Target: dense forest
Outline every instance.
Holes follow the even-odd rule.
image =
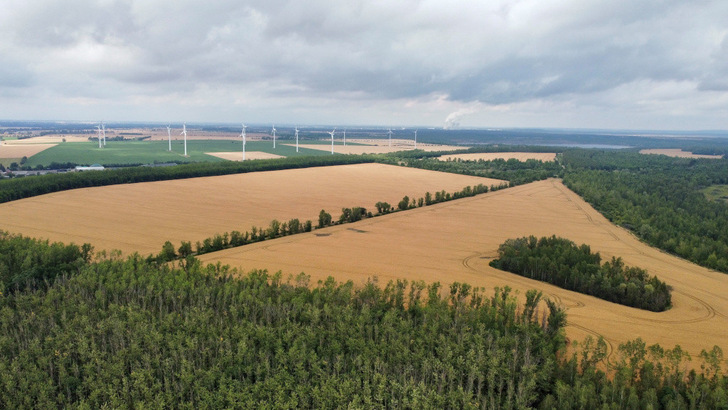
[[[642,155],[637,153],[584,150],[569,150],[564,153],[564,162],[568,168],[563,182],[614,223],[629,229],[647,243],[706,267],[728,273],[728,207],[725,203],[708,201],[700,190],[715,184],[728,184],[728,160],[671,158],[658,155]]]
[[[493,267],[533,279],[553,284],[562,288],[594,296],[608,301],[642,309],[658,312],[667,310],[671,305],[670,289],[666,284],[639,267],[627,267],[620,258],[615,258],[602,264],[600,253],[592,253],[588,244],[577,245],[570,240],[553,236],[538,239],[534,236],[506,240],[498,249],[498,258],[489,263]]]
[[[24,288],[16,280],[0,298],[0,408],[220,408],[224,407],[331,408],[351,407],[460,408],[584,408],[596,406],[611,408],[719,408],[728,406],[728,380],[723,375],[724,358],[719,347],[700,353],[698,371],[685,371],[686,351],[644,345],[640,340],[623,344],[608,365],[609,377],[603,370],[607,351],[603,341],[585,340],[567,356],[563,331],[567,316],[558,306],[530,290],[520,306],[508,288],[487,292],[457,282],[443,290],[439,284],[397,281],[381,287],[375,279],[362,286],[330,280],[312,285],[304,274],[288,279],[258,271],[243,275],[218,264],[204,267],[192,257],[174,266],[145,260],[136,254],[124,258],[102,255],[91,256],[89,247],[52,244],[4,234],[0,241],[10,260],[22,260],[34,254],[50,268],[56,259],[60,270],[46,278],[25,274],[33,265],[1,264],[5,278],[26,278]],[[76,248],[70,270],[66,258],[45,257],[57,246]]]

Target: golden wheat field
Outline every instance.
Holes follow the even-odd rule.
[[[611,354],[619,343],[639,337],[649,344],[658,343],[665,347],[680,345],[693,354],[716,345],[728,350],[728,276],[695,265],[647,246],[626,231],[613,225],[558,180],[547,180],[463,199],[333,227],[200,256],[204,262],[220,262],[244,269],[265,268],[273,272],[280,270],[284,275],[309,274],[314,282],[330,275],[340,281],[352,280],[356,284],[364,284],[369,277],[377,276],[380,283],[399,278],[447,284],[457,281],[487,288],[509,286],[524,294],[527,289],[539,289],[568,308],[567,336],[579,341],[588,335],[605,337]],[[653,313],[611,303],[491,268],[488,263],[496,254],[498,246],[506,239],[530,235],[543,236],[556,234],[579,243],[587,243],[605,259],[615,256],[623,257],[627,265],[643,267],[673,287],[673,308],[666,312]]]
[[[479,153],[457,154],[445,155],[438,157],[439,160],[446,161],[451,160],[476,161],[480,160],[489,161],[497,159],[509,160],[510,159],[515,159],[519,161],[525,161],[532,159],[546,162],[547,161],[554,161],[556,158],[556,153],[514,152],[495,152],[491,153]]]
[[[182,240],[196,242],[216,234],[233,231],[249,231],[253,226],[267,228],[273,218],[283,222],[293,218],[316,221],[322,208],[338,219],[343,207],[362,206],[372,210],[376,202],[387,201],[395,206],[405,195],[421,197],[428,191],[458,191],[469,185],[502,183],[497,180],[379,164],[350,165],[277,171],[89,188],[61,192],[0,204],[0,229],[16,233],[57,241],[93,244],[97,250],[118,249],[127,253],[137,251],[144,255],[159,252],[165,241],[171,240],[177,247]]]
[[[0,143],[0,158],[12,159],[15,158],[30,157],[44,150],[54,146],[57,144],[12,144]]]
[[[390,147],[387,139],[380,140],[374,139],[351,139],[346,141],[351,143],[364,144],[362,145],[343,145],[343,140],[337,139],[334,145],[334,152],[340,154],[378,154],[396,152],[408,150],[414,150],[414,140],[393,139]],[[428,151],[453,151],[468,148],[461,146],[454,146],[417,143],[417,149]],[[300,147],[310,149],[326,151],[331,152],[331,144],[299,144]],[[289,143],[288,146],[296,146]]]
[[[284,158],[284,156],[274,154],[260,151],[246,151],[246,160],[267,159],[273,159]],[[204,154],[232,161],[242,161],[242,151],[238,152],[207,152]]]
[[[690,152],[684,151],[680,149],[644,149],[639,151],[642,154],[653,154],[664,155],[673,157],[686,158],[700,158],[719,159],[724,157],[721,155],[710,155],[694,154]]]

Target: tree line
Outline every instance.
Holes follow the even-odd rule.
[[[646,243],[706,267],[728,273],[728,208],[725,203],[708,201],[700,190],[711,185],[728,183],[728,160],[671,158],[658,155],[646,155],[630,152],[617,152],[577,150],[571,150],[564,153],[564,161],[568,169],[563,182],[593,206],[612,222],[630,230]]]
[[[642,309],[659,312],[669,309],[671,305],[670,286],[640,268],[626,266],[621,258],[614,257],[602,264],[600,253],[592,253],[588,244],[577,245],[570,240],[554,236],[538,238],[531,236],[514,239],[508,239],[498,248],[498,258],[491,261],[490,265],[496,268],[555,285],[562,288],[594,296],[611,302]]]

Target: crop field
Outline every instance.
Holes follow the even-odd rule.
[[[247,160],[264,159],[268,159],[285,158],[281,155],[271,154],[272,153],[257,151],[247,151],[246,149],[245,158]],[[242,151],[240,152],[207,152],[206,155],[214,156],[225,160],[232,161],[242,161]]]
[[[413,141],[406,144],[393,142],[391,148],[388,144],[382,145],[349,144],[348,140],[346,146],[337,141],[334,145],[334,152],[341,154],[376,154],[396,152],[410,150],[414,150]],[[432,144],[418,144],[417,148],[426,151],[452,151],[467,148],[465,147],[440,145]],[[308,143],[299,145],[303,148],[314,149],[324,151],[331,152],[331,144],[310,144]]]
[[[117,164],[142,164],[158,162],[168,162],[221,161],[222,159],[208,154],[212,152],[231,152],[238,151],[242,154],[242,144],[240,140],[188,140],[187,145],[188,157],[184,157],[184,143],[180,140],[172,140],[172,152],[168,152],[168,141],[107,141],[106,148],[98,149],[98,142],[68,143],[63,143],[42,152],[29,159],[27,165],[33,167],[37,165],[49,166],[52,162],[63,163],[70,162],[80,164],[91,164],[96,163],[104,165]],[[247,151],[259,151],[281,156],[308,155],[325,155],[320,150],[302,149],[300,153],[296,153],[295,149],[279,143],[273,150],[272,141],[249,141],[246,146]]]
[[[4,143],[0,143],[0,159],[19,159],[25,156],[29,158],[47,149],[54,147],[56,144],[8,144]]]
[[[459,154],[445,155],[438,157],[439,160],[446,161],[451,160],[476,161],[480,160],[489,161],[497,159],[501,159],[506,160],[515,159],[519,161],[525,161],[532,159],[542,161],[554,161],[556,158],[556,153],[517,152],[494,152],[492,153],[477,153]]]
[[[319,211],[324,209],[337,219],[343,207],[362,206],[374,211],[375,202],[386,201],[394,205],[406,195],[419,198],[429,191],[460,191],[464,186],[500,184],[498,180],[378,164],[351,165],[264,172],[90,188],[61,192],[0,204],[0,229],[25,235],[70,243],[92,243],[97,250],[118,249],[126,253],[138,251],[143,255],[159,252],[165,241],[170,240],[178,247],[181,241],[201,241],[218,233],[250,230],[252,226],[267,228],[273,218],[285,222],[293,218],[317,222]]]
[[[273,272],[281,270],[284,275],[309,274],[314,282],[330,275],[340,281],[352,280],[357,286],[375,275],[381,284],[396,278],[448,284],[457,281],[487,288],[509,286],[524,294],[527,289],[538,289],[568,308],[567,336],[581,341],[587,335],[606,337],[610,354],[619,343],[641,337],[649,344],[660,343],[664,348],[678,344],[692,353],[717,345],[725,351],[728,347],[728,276],[698,266],[645,245],[625,230],[613,225],[558,180],[547,180],[459,200],[273,240],[200,256],[204,262],[220,262],[244,269],[265,268]],[[555,235],[590,245],[604,260],[615,256],[622,257],[627,265],[641,267],[673,287],[673,307],[666,312],[654,313],[618,305],[491,268],[487,263],[496,256],[498,246],[506,239],[530,235],[548,236]]]
[[[686,158],[700,158],[719,159],[724,157],[721,155],[710,155],[694,154],[690,152],[684,151],[680,149],[644,149],[639,151],[642,154],[653,154],[664,155],[673,157]]]

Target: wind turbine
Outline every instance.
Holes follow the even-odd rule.
[[[102,121],[101,125],[101,129],[103,137],[103,145],[106,146],[105,129],[105,125]]]
[[[273,143],[273,147],[275,150],[276,146],[276,129],[274,125],[274,123],[272,127]]]
[[[414,132],[414,149],[417,149],[417,131],[419,130],[415,129]]]
[[[346,129],[344,129],[343,132],[343,145],[346,146]]]
[[[334,136],[336,128],[334,128],[333,131],[329,132],[328,132],[331,136],[331,153],[334,154]]]
[[[102,146],[101,131],[101,125],[97,126],[98,132],[98,137],[99,147],[101,150]]]
[[[167,128],[168,134],[168,151],[170,152],[172,151],[171,146],[171,130],[170,125],[172,124],[168,124]]]
[[[180,134],[180,135],[184,135],[184,156],[187,157],[187,136],[186,125],[187,124],[183,123],[183,130]]]
[[[243,161],[245,161],[246,157],[245,151],[246,147],[246,126],[243,122],[242,127],[242,132],[241,132],[243,151]]]
[[[299,150],[299,130],[296,125],[295,129],[296,147],[296,151],[298,154]]]
[[[389,140],[389,147],[391,147],[391,143],[392,131],[391,129],[388,130]]]

